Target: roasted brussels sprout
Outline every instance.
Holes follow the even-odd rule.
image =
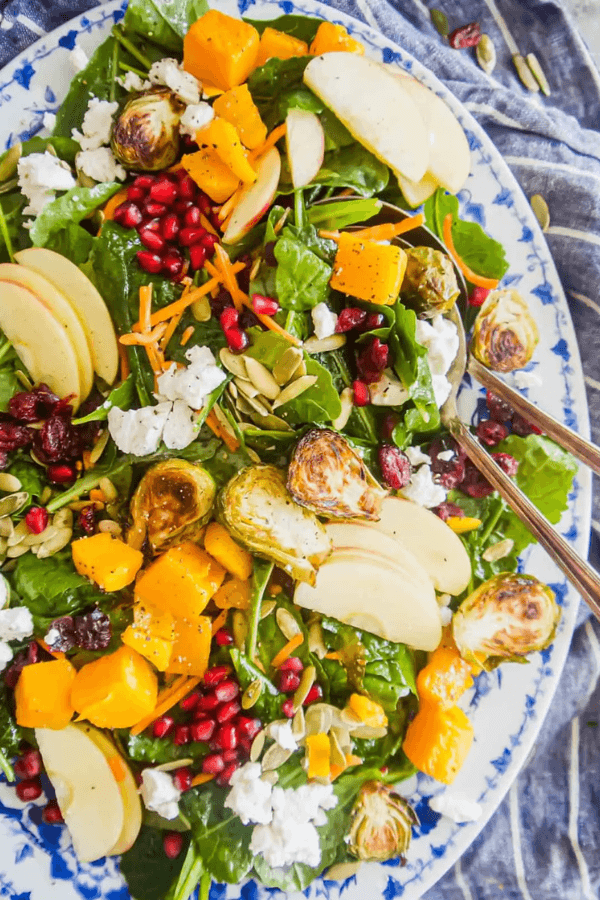
[[[507,289],[491,292],[481,308],[475,321],[471,351],[488,368],[502,372],[509,372],[523,367],[530,361],[539,339],[538,329],[525,301],[516,290]]]
[[[186,107],[168,88],[156,88],[135,95],[127,102],[114,122],[111,138],[111,148],[116,158],[127,169],[139,171],[157,171],[168,167],[175,162],[179,151],[179,122],[182,114]]]
[[[325,560],[331,549],[330,541],[323,527],[314,514],[295,503],[286,487],[284,472],[273,465],[254,465],[241,470],[224,486],[217,499],[217,518],[230,532],[232,536],[258,555],[273,560],[290,574],[294,579],[314,584],[316,573],[315,568]]]
[[[296,445],[288,470],[287,488],[296,502],[318,514],[329,517],[378,519],[381,504],[387,493],[377,482],[347,441],[338,433],[329,429],[312,429]]]
[[[422,318],[431,318],[452,308],[460,293],[454,268],[451,259],[441,251],[428,247],[407,248],[407,266],[401,290],[402,299],[406,306],[414,310]]]
[[[386,861],[396,857],[403,858],[409,846],[412,834],[411,827],[419,824],[419,819],[408,801],[394,791],[393,787],[372,780],[362,786],[351,813],[351,823],[348,848],[351,854],[364,861]]]
[[[453,617],[453,636],[461,656],[467,661],[491,670],[504,661],[523,662],[526,654],[546,648],[553,639],[561,614],[551,589],[533,576],[514,573],[501,573],[483,583],[465,599]]]
[[[181,459],[172,459],[156,464],[145,473],[134,494],[131,503],[131,513],[135,527],[146,530],[147,538],[154,553],[185,540],[193,540],[199,536],[204,525],[210,519],[216,495],[216,486],[210,474],[200,466]]]

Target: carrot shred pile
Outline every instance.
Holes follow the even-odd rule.
[[[450,255],[467,280],[476,286],[491,290],[495,289],[498,285],[499,279],[488,278],[477,274],[464,262],[457,252],[455,248],[452,236],[452,228],[453,218],[452,213],[448,213],[445,217],[443,223],[443,238]]]
[[[284,646],[273,658],[270,665],[274,668],[279,668],[304,641],[304,635],[300,632],[292,637]]]
[[[421,213],[405,219],[401,222],[397,223],[385,223],[351,232],[352,237],[360,240],[389,241],[398,236],[423,225],[425,220],[425,216]],[[339,241],[340,231],[319,230],[319,236],[323,238],[335,241]]]
[[[153,711],[135,724],[131,729],[131,734],[134,736],[140,733],[157,719],[178,703],[193,690],[196,685],[201,681],[201,677],[192,677],[182,676],[183,680],[179,679],[175,682],[173,686],[162,693],[159,697],[158,702]]]

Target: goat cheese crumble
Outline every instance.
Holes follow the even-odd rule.
[[[31,613],[27,607],[22,606],[4,609],[0,610],[0,640],[5,641],[17,640],[20,641],[32,635],[34,627]]]
[[[117,407],[111,408],[108,415],[108,423],[109,431],[118,448],[124,453],[128,453],[138,456],[148,455],[156,451],[159,445],[168,416],[172,408],[172,403],[164,402],[152,407],[147,406],[137,410],[122,410]]]
[[[199,430],[196,421],[196,413],[182,400],[175,400],[169,413],[163,431],[162,439],[167,449],[183,449],[189,445],[197,436]]]
[[[148,77],[152,84],[164,85],[176,94],[185,104],[198,104],[200,100],[201,86],[196,77],[185,71],[175,58],[164,58],[157,61],[151,66]]]
[[[123,166],[118,163],[109,147],[100,147],[95,149],[83,151],[77,154],[76,159],[77,168],[82,172],[97,182],[102,183],[110,182],[125,179],[127,173]]]
[[[421,451],[420,447],[414,446],[408,447],[404,451],[410,462],[413,467],[416,467],[422,464],[430,465],[431,461],[429,455]]]
[[[24,208],[23,213],[38,216],[47,204],[55,199],[55,191],[66,191],[76,186],[76,182],[68,164],[47,151],[43,153],[34,153],[20,159],[17,165],[19,187],[28,201],[28,205]]]
[[[203,128],[211,122],[215,115],[211,105],[203,101],[198,103],[188,105],[181,118],[179,124],[179,130],[181,134],[187,135],[195,140],[197,131]]]
[[[0,641],[0,671],[2,671],[6,666],[13,658],[13,652],[9,644],[4,641]]]
[[[233,773],[230,781],[231,789],[224,803],[224,807],[233,810],[239,817],[243,824],[247,825],[251,822],[258,824],[269,824],[272,819],[272,807],[271,803],[272,787],[269,783],[261,779],[262,769],[260,764],[249,762]]]
[[[429,805],[432,810],[451,819],[458,824],[469,822],[476,821],[482,816],[482,808],[480,804],[468,798],[466,794],[458,791],[450,792],[447,791],[433,797],[429,801]]]
[[[75,46],[69,53],[69,61],[76,74],[81,71],[87,66],[89,59],[84,50],[80,47]]]
[[[72,137],[79,142],[82,151],[93,150],[109,144],[114,115],[118,109],[119,103],[102,100],[92,96],[82,122],[81,132],[76,129],[72,129]]]
[[[446,497],[446,492],[444,488],[434,482],[430,465],[423,465],[419,466],[412,474],[409,484],[402,489],[402,496],[427,508],[436,507],[445,501]]]
[[[178,803],[182,793],[175,785],[171,776],[166,772],[151,768],[147,768],[141,771],[142,782],[140,793],[147,809],[156,812],[164,818],[170,820],[175,819],[179,813]]]
[[[338,317],[328,306],[325,302],[319,302],[311,311],[311,315],[313,322],[315,335],[320,341],[335,334],[335,330]]]
[[[285,722],[273,721],[267,728],[267,733],[282,749],[287,750],[294,751],[298,749],[298,744],[292,732],[292,724],[290,719]]]
[[[210,393],[224,381],[226,376],[222,369],[218,366],[211,350],[207,347],[196,347],[189,348],[185,355],[190,364],[185,368],[179,368],[174,364],[158,378],[158,394],[162,398],[174,401],[180,399],[193,409],[198,410],[204,405]]]
[[[124,75],[117,78],[118,83],[128,92],[140,92],[150,87],[150,82],[141,78],[138,74],[130,71],[127,71]]]
[[[519,389],[524,389],[542,386],[543,382],[535,372],[529,371],[518,370],[512,373],[515,386]]]
[[[427,360],[431,372],[433,391],[438,408],[442,406],[450,394],[451,386],[446,376],[457,354],[459,346],[458,332],[454,324],[442,315],[438,315],[431,320],[418,320],[416,326],[416,341],[427,349]]]

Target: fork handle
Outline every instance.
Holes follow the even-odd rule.
[[[450,432],[478,469],[505,500],[517,516],[531,532],[587,603],[596,617],[600,622],[600,575],[583,560],[569,543],[555,530],[551,524],[537,509],[511,479],[499,466],[460,420],[454,418],[448,425]]]
[[[561,423],[525,398],[522,394],[510,387],[500,378],[484,366],[471,354],[468,363],[468,372],[485,387],[503,399],[528,421],[540,428],[547,436],[553,439],[574,456],[595,472],[600,475],[600,449],[577,433]]]

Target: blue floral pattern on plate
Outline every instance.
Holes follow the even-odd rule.
[[[302,895],[308,898],[372,900],[377,897],[416,900],[441,877],[471,843],[500,802],[530,751],[553,695],[567,654],[579,599],[537,546],[527,553],[521,565],[552,584],[564,613],[554,644],[524,667],[516,666],[480,676],[465,703],[475,728],[475,741],[468,762],[453,786],[481,804],[484,812],[480,821],[459,826],[431,811],[428,800],[445,788],[421,774],[402,785],[402,792],[412,801],[420,816],[406,866],[365,864],[356,875],[341,883],[319,879]],[[251,12],[255,17],[274,18],[281,14],[304,13],[339,22],[364,43],[370,56],[410,72],[446,101],[465,129],[472,155],[472,172],[459,198],[463,217],[481,224],[505,245],[511,268],[502,284],[518,286],[529,302],[543,335],[534,361],[544,376],[544,387],[528,389],[532,401],[544,399],[544,408],[585,435],[589,430],[583,378],[576,341],[567,306],[548,248],[525,197],[488,137],[443,85],[420,63],[371,28],[313,0],[270,2],[263,0],[224,0],[219,6],[231,14]],[[12,788],[0,781],[0,895],[13,900],[127,900],[129,895],[114,859],[78,865],[65,829],[43,824],[39,805],[21,805]],[[107,35],[112,25],[123,17],[126,3],[116,0],[76,18],[27,49],[1,72],[0,101],[4,113],[0,125],[0,148],[39,133],[45,113],[56,112],[73,74],[67,55],[77,45],[90,53]],[[587,471],[579,475],[571,495],[569,509],[559,527],[583,554],[587,549],[590,509],[590,481]],[[251,882],[238,886],[212,884],[210,900],[283,900],[283,893]],[[463,416],[472,416],[482,392],[467,386],[460,396]]]

